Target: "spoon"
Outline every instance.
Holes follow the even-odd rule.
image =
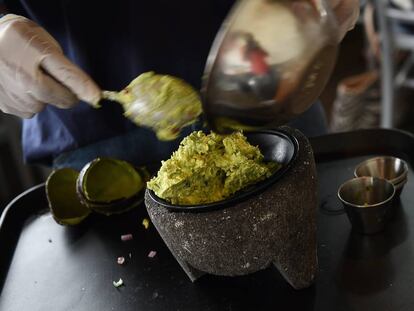
[[[222,133],[243,129],[250,130],[267,127],[274,127],[285,124],[305,111],[314,103],[322,91],[332,71],[335,62],[338,43],[338,30],[335,18],[324,0],[241,0],[236,3],[217,35],[208,57],[203,78],[202,96],[203,112],[210,127],[217,132]]]
[[[107,91],[102,91],[102,98],[120,103],[124,110],[124,115],[139,126],[148,127],[155,131],[158,139],[163,140],[173,140],[179,136],[181,129],[195,122],[202,111],[201,102],[198,93],[189,84],[178,78],[167,75],[160,75],[153,72],[147,72],[142,74],[135,79],[125,88],[121,92]]]

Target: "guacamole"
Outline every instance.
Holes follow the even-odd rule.
[[[120,92],[103,91],[103,98],[113,100],[122,104],[126,116],[138,125],[148,127],[155,131],[159,140],[172,140],[178,137],[182,128],[195,122],[202,111],[201,102],[198,93],[188,84],[182,80],[168,75],[160,75],[153,72],[148,72],[142,74],[135,79],[124,89]]]
[[[272,162],[266,163],[258,147],[250,145],[245,136],[239,131],[226,136],[213,133],[207,135],[201,131],[191,133],[182,141],[178,150],[174,152],[170,159],[163,162],[157,176],[150,180],[147,184],[148,189],[152,189],[157,196],[173,204],[182,205],[195,205],[216,202],[227,198],[238,191],[270,176],[281,166],[277,163]]]

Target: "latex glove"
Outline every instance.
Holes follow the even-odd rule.
[[[29,118],[44,108],[46,104],[51,104],[61,108],[70,108],[80,100],[96,105],[99,102],[101,92],[99,88],[89,76],[65,57],[60,46],[51,35],[38,25],[32,21],[20,16],[9,14],[0,19],[0,110],[6,113],[12,114],[25,118]]]
[[[331,7],[333,11],[336,16],[339,27],[339,39],[342,40],[348,31],[353,29],[358,19],[359,15],[360,8],[360,4],[359,0],[327,0],[327,2]]]

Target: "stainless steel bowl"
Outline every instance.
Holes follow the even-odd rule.
[[[394,186],[402,182],[407,179],[408,170],[408,166],[406,162],[401,159],[395,157],[387,156],[382,156],[369,159],[359,164],[356,168],[354,172],[355,177],[369,176],[387,179],[389,181],[394,184]]]
[[[202,91],[204,115],[212,128],[218,132],[224,132],[241,129],[250,130],[267,127],[273,127],[285,124],[307,110],[315,101],[322,91],[329,78],[335,63],[338,44],[338,28],[336,18],[325,0],[304,1],[300,0],[239,0],[223,24],[210,51],[204,74]]]
[[[372,234],[384,230],[386,224],[392,213],[393,204],[393,200],[395,193],[395,188],[393,184],[385,179],[373,177],[359,177],[349,180],[341,185],[338,191],[338,197],[344,205],[346,212],[354,230],[364,234]]]

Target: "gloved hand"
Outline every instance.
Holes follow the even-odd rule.
[[[360,9],[360,5],[359,0],[328,0],[327,2],[331,7],[333,11],[336,16],[338,22],[340,35],[339,34],[339,39],[342,40],[348,31],[353,29],[358,19]]]
[[[32,21],[20,16],[9,14],[0,19],[0,110],[6,113],[13,114],[23,118],[29,118],[44,108],[46,104],[51,104],[61,108],[70,108],[80,100],[96,105],[99,102],[101,92],[99,88],[89,76],[65,57],[60,46],[49,33]]]

